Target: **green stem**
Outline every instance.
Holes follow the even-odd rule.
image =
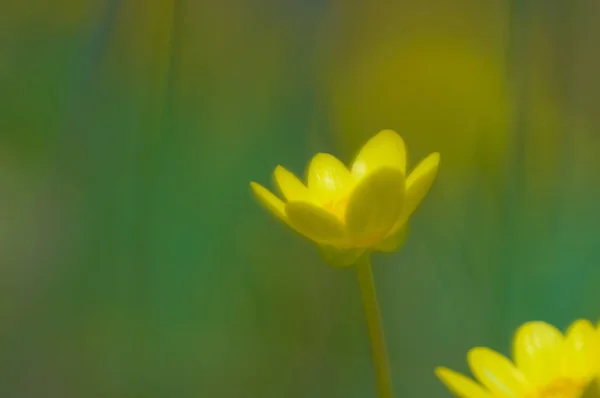
[[[393,398],[393,393],[391,373],[384,336],[382,321],[377,299],[373,275],[369,256],[365,255],[356,263],[356,268],[365,314],[370,342],[379,398]]]

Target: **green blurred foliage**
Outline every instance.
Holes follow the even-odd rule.
[[[47,5],[26,0],[0,5],[0,308],[0,395],[14,397],[371,397],[374,387],[363,317],[353,271],[326,268],[311,245],[276,223],[250,198],[248,180],[267,182],[276,163],[300,174],[314,151],[335,152],[347,161],[367,137],[386,127],[398,130],[408,142],[411,166],[430,151],[443,153],[439,180],[416,216],[406,246],[400,253],[373,258],[398,396],[449,396],[432,374],[435,364],[465,370],[466,349],[485,344],[508,354],[512,331],[525,320],[542,319],[563,327],[576,317],[598,318],[599,248],[597,244],[599,119],[598,7],[592,2],[475,1],[402,3],[323,1],[86,1],[61,0]]]
[[[600,397],[600,384],[597,380],[593,380],[585,390],[581,397],[582,398],[596,398]]]

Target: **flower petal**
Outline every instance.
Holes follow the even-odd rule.
[[[444,367],[436,367],[435,372],[436,376],[443,382],[452,393],[461,398],[493,398],[492,394],[487,391],[480,385],[469,378],[459,373]]]
[[[552,380],[560,376],[561,359],[563,346],[563,335],[558,329],[544,322],[535,321],[524,324],[517,331],[513,340],[513,354],[516,365],[532,384],[539,387],[547,384]]]
[[[319,153],[312,158],[308,168],[308,188],[313,195],[322,203],[338,200],[345,195],[352,189],[354,182],[347,168],[341,161],[331,154]]]
[[[429,155],[419,163],[406,179],[407,198],[406,203],[406,209],[409,217],[413,213],[430,189],[437,175],[440,161],[440,154],[436,152]]]
[[[405,189],[404,174],[398,170],[387,168],[382,168],[370,174],[360,181],[350,197],[346,214],[346,225],[351,241],[358,246],[364,248],[376,245],[382,241],[389,233],[400,213],[404,202]]]
[[[598,354],[598,345],[596,331],[591,321],[581,319],[574,322],[569,328],[566,334],[564,347],[563,368],[563,376],[574,379],[586,379],[591,377],[598,372],[599,361]]]
[[[501,397],[523,397],[532,392],[532,388],[528,383],[524,375],[513,365],[511,361],[502,355],[490,349],[482,347],[477,347],[470,350],[468,354],[468,360],[471,370],[474,375],[483,385],[487,387],[494,396]]]
[[[292,173],[279,164],[275,169],[274,174],[275,181],[282,195],[289,201],[302,201],[311,202],[311,196],[307,187]]]
[[[355,264],[358,259],[365,251],[364,249],[353,248],[347,249],[337,247],[329,245],[319,245],[319,251],[321,255],[325,262],[334,267],[346,267]]]
[[[281,220],[287,223],[287,217],[285,213],[284,207],[284,203],[270,191],[261,185],[257,183],[252,181],[250,185],[254,195],[262,206]]]
[[[405,224],[403,227],[393,233],[389,234],[380,244],[375,247],[376,250],[383,252],[393,252],[399,249],[404,243],[407,237],[408,233],[408,224]]]
[[[439,153],[433,153],[418,164],[406,180],[406,188],[405,203],[401,213],[392,231],[396,231],[402,227],[409,219],[428,192],[436,178],[439,166],[440,157]]]
[[[406,151],[404,141],[399,134],[392,130],[383,130],[373,137],[362,147],[353,163],[351,173],[357,179],[362,178],[368,174],[380,168],[384,167],[396,169],[405,174],[406,170]]]
[[[344,227],[338,219],[333,215],[325,210],[310,203],[293,201],[289,202],[285,205],[285,211],[289,222],[295,229],[306,237],[318,243],[331,244],[337,243],[343,239],[345,235]]]

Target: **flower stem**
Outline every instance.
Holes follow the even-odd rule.
[[[384,336],[382,321],[377,299],[373,275],[369,256],[365,255],[356,263],[356,270],[362,298],[371,346],[373,363],[376,379],[379,398],[393,398],[393,393],[391,373]]]

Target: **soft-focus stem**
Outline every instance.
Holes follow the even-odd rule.
[[[357,275],[362,298],[371,346],[372,356],[379,398],[393,398],[393,394],[392,381],[388,356],[385,341],[381,316],[377,299],[373,275],[369,255],[364,255],[356,264]]]

